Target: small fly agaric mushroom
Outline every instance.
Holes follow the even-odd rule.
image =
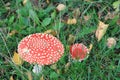
[[[72,59],[76,59],[80,61],[81,61],[87,58],[89,53],[89,50],[84,44],[80,43],[75,43],[77,44],[72,44],[74,45],[70,46],[70,52]]]
[[[62,43],[55,37],[49,34],[39,33],[34,33],[36,34],[32,34],[22,39],[18,46],[18,52],[21,58],[26,61],[30,63],[34,63],[40,65],[49,65],[54,63],[58,61],[63,54],[64,52],[64,47]]]

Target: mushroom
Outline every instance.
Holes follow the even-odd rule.
[[[107,44],[108,48],[111,48],[116,45],[116,39],[112,37],[109,37],[107,40]]]
[[[22,59],[30,63],[30,64],[34,63],[32,64],[37,64],[42,66],[43,65],[48,65],[52,64],[56,62],[60,59],[64,52],[64,47],[62,43],[55,37],[49,34],[41,33],[34,33],[36,34],[32,34],[22,39],[18,45],[18,53]]]
[[[81,61],[80,62],[88,57],[89,51],[89,50],[84,44],[80,43],[77,43],[70,46],[70,52],[72,59],[77,60]]]
[[[63,4],[60,4],[55,8],[59,11],[61,11],[65,9],[67,7]]]

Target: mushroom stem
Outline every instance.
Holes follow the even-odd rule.
[[[35,74],[39,74],[42,73],[42,66],[37,64],[36,63],[33,67],[33,70],[32,70]]]

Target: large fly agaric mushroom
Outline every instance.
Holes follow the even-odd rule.
[[[72,44],[74,45],[70,46],[70,52],[72,59],[75,59],[81,61],[87,58],[89,53],[89,50],[84,44],[80,43],[75,43],[77,44]]]
[[[26,61],[30,63],[32,63],[40,65],[49,65],[54,63],[58,61],[63,54],[64,52],[64,47],[62,43],[55,37],[49,34],[39,33],[34,33],[36,34],[32,34],[22,39],[18,46],[18,52],[21,58]]]

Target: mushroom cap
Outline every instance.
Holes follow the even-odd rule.
[[[116,45],[116,41],[115,38],[111,37],[107,39],[107,44],[108,48],[110,48]]]
[[[18,52],[21,58],[26,61],[30,63],[36,63],[40,65],[47,65],[52,64],[58,61],[63,54],[64,52],[64,47],[62,43],[55,37],[49,34],[39,33],[34,33],[36,34],[32,34],[26,37],[21,40],[18,46]]]
[[[77,59],[81,61],[85,59],[85,57],[86,59],[89,53],[89,50],[88,49],[84,44],[80,43],[75,43],[77,44],[72,44],[74,45],[70,46],[70,52],[72,59]]]

